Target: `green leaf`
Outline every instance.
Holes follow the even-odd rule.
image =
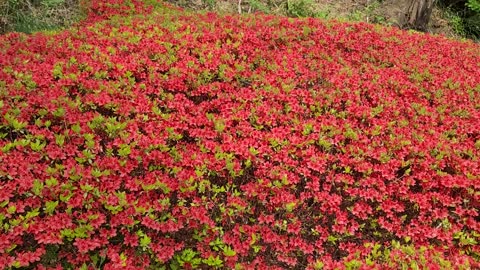
[[[351,269],[358,269],[362,266],[362,262],[354,259],[354,260],[349,261],[344,263],[346,268],[346,269],[350,270]]]
[[[35,124],[37,127],[41,127],[42,125],[43,124],[41,119],[36,119],[35,122]]]
[[[147,235],[142,232],[141,235],[139,242],[140,246],[144,248],[148,247],[151,242],[151,238]]]
[[[287,203],[285,206],[286,211],[287,209],[287,212],[291,213],[294,209],[296,205],[296,202],[289,202],[291,203]]]
[[[258,150],[257,150],[252,146],[249,148],[249,152],[253,155],[255,156],[260,153],[259,152]]]
[[[214,122],[215,130],[220,133],[223,132],[226,126],[224,122],[224,120],[220,119],[215,119]]]
[[[95,146],[95,142],[94,139],[95,135],[90,133],[86,133],[88,134],[84,134],[84,137],[86,141],[85,144],[87,147],[87,148],[91,149]]]
[[[6,201],[4,201],[0,203],[0,207],[3,208],[7,206],[9,202],[7,199]]]
[[[58,79],[62,77],[63,77],[63,72],[62,63],[56,63],[52,71],[52,74],[54,78]]]
[[[7,208],[7,213],[9,214],[13,214],[15,213],[17,208],[16,207],[15,205],[12,205]]]
[[[103,175],[102,171],[96,168],[95,168],[91,170],[91,176],[92,176],[96,178],[98,178],[102,176]]]
[[[117,204],[117,206],[105,205],[104,207],[108,210],[113,214],[115,215],[116,214],[123,210],[123,207],[122,206],[118,206]]]
[[[21,145],[21,146],[25,147],[29,145],[30,141],[29,139],[22,139],[18,141],[16,141],[17,143],[17,145]]]
[[[203,259],[203,262],[209,266],[214,267],[221,267],[223,266],[223,262],[218,256],[214,257],[212,256],[214,255],[210,255],[207,259]]]
[[[190,262],[196,257],[197,253],[191,249],[184,249],[180,257],[178,259],[180,260],[178,261],[182,263],[182,266],[184,262]]]
[[[323,269],[324,265],[324,263],[320,261],[316,261],[318,262],[315,262],[314,268],[315,270],[319,270]]]
[[[251,235],[252,238],[250,244],[251,245],[255,244],[257,241],[257,234],[253,233]]]
[[[65,136],[61,134],[54,134],[55,138],[56,144],[60,146],[63,146],[65,141]]]
[[[36,196],[40,196],[42,193],[42,189],[43,191],[44,184],[37,179],[35,179],[33,183],[32,191]]]
[[[87,238],[92,230],[93,230],[93,227],[89,224],[83,225],[83,224],[74,229],[74,236],[77,238]]]
[[[236,255],[236,251],[231,248],[230,246],[226,245],[225,245],[222,249],[225,256],[230,257],[232,257]]]
[[[365,261],[368,267],[369,265],[370,267],[375,265],[375,263],[371,258],[370,256],[367,256],[365,260]]]
[[[8,152],[16,146],[16,144],[14,143],[9,143],[5,144],[2,148],[2,152],[4,153]]]
[[[155,115],[159,116],[162,115],[162,111],[156,106],[152,106],[152,111]]]
[[[122,265],[124,268],[127,264],[126,265],[127,257],[125,254],[125,253],[122,252],[120,255],[120,258],[122,262]]]
[[[392,247],[394,247],[396,249],[400,249],[401,246],[399,242],[395,240],[392,240]]]
[[[332,235],[329,235],[327,239],[328,242],[335,243],[338,239],[338,238]]]
[[[128,156],[131,152],[131,150],[130,145],[128,145],[122,144],[121,146],[120,144],[120,149],[118,151],[119,156],[124,157]]]
[[[60,233],[62,238],[66,238],[70,240],[74,238],[75,236],[75,234],[73,230],[71,229],[64,229],[60,231]]]
[[[352,128],[348,127],[344,133],[344,136],[349,139],[354,140],[358,140],[358,136],[357,134]]]
[[[52,215],[59,203],[58,201],[49,201],[45,203],[45,210],[48,214]]]
[[[476,12],[479,13],[480,13],[480,1],[478,0],[468,0],[466,4],[466,6],[470,8],[471,10]]]
[[[30,142],[30,147],[33,151],[38,152],[42,150],[43,150],[46,145],[46,142],[43,142],[43,144],[40,140],[36,139],[35,142]]]
[[[59,118],[64,116],[65,114],[65,109],[63,107],[59,107],[54,111],[52,113],[55,117],[59,117]]]
[[[76,123],[76,124],[71,126],[71,130],[75,132],[77,134],[79,134],[81,130],[81,128],[79,124],[80,123]]]
[[[313,132],[314,131],[313,124],[309,123],[307,123],[304,127],[303,132],[302,130],[302,135],[306,136]]]
[[[83,185],[82,183],[81,188],[81,190],[87,192],[89,192],[95,189],[94,188],[92,185],[87,184]]]
[[[31,211],[27,212],[26,216],[24,217],[27,219],[28,219],[38,216],[40,214],[39,209],[40,208],[36,208]]]
[[[14,119],[12,123],[12,125],[14,129],[14,130],[18,131],[26,127],[27,125],[27,123],[18,121],[17,119]]]
[[[73,195],[73,193],[72,192],[68,192],[68,194],[67,195],[61,194],[60,193],[59,199],[60,197],[60,201],[64,202],[68,202],[69,200]]]
[[[58,185],[58,180],[56,178],[52,177],[51,177],[47,179],[46,180],[45,182],[48,187],[52,187]]]

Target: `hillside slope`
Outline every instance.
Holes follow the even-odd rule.
[[[93,7],[88,21],[78,27],[57,33],[27,35],[12,33],[0,37],[0,247],[0,266],[44,269],[50,267],[93,269],[162,269],[214,268],[263,269],[358,269],[414,267],[437,269],[479,267],[480,248],[480,47],[470,42],[459,42],[429,35],[406,32],[363,23],[342,23],[261,15],[249,16],[222,16],[212,13],[189,13],[156,3],[156,9],[136,0],[106,0]]]

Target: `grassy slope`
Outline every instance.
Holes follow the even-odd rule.
[[[404,265],[442,266],[447,269],[462,264],[474,264],[478,257],[479,150],[480,48],[470,42],[460,42],[361,23],[353,24],[259,15],[242,17],[182,12],[161,8],[146,16],[122,16],[92,23],[48,36],[10,34],[1,37],[0,60],[1,127],[0,222],[3,232],[0,244],[2,265],[94,265],[113,269],[123,264],[142,269],[146,267],[174,266],[299,268],[331,267],[398,267]],[[96,14],[115,12],[116,7],[99,6]]]

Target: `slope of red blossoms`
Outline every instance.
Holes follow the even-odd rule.
[[[58,33],[27,35],[12,33],[0,37],[0,267],[27,267],[31,269],[167,269],[219,268],[256,269],[397,269],[403,267],[437,269],[480,267],[480,47],[470,42],[452,41],[442,37],[413,33],[368,24],[327,22],[314,19],[292,19],[263,15],[241,17],[182,12],[161,5],[154,9],[141,1],[106,0],[92,7],[89,19],[77,27]]]

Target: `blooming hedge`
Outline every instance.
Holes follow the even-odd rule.
[[[312,19],[293,19],[265,15],[237,16],[185,12],[160,3],[129,0],[104,0],[90,7],[89,19],[68,31],[28,35],[12,33],[0,37],[0,267],[43,269],[210,269],[214,268],[259,269],[378,269],[406,267],[436,269],[480,267],[480,47],[470,42],[452,41],[442,37],[409,32],[362,23],[342,23]]]

